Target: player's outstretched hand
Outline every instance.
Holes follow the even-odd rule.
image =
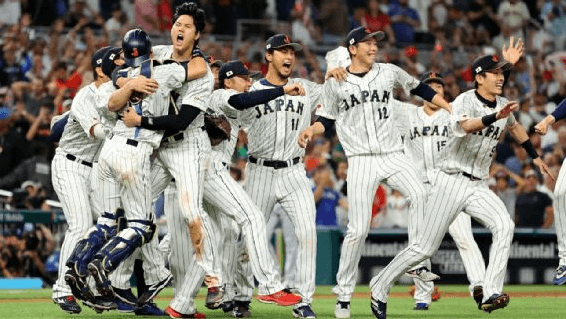
[[[555,120],[554,116],[550,115],[549,115],[542,120],[542,121],[537,124],[536,124],[534,128],[536,133],[538,133],[542,135],[545,135],[547,132],[550,125],[554,124]]]
[[[539,157],[535,159],[534,158],[533,162],[543,174],[548,175],[554,182],[556,179],[556,178],[552,173],[549,168],[543,160]]]
[[[508,102],[502,109],[497,112],[496,117],[498,119],[507,118],[510,114],[512,112],[516,111],[518,108],[518,103],[515,101],[510,101],[512,102]]]
[[[305,95],[305,91],[301,84],[297,83],[293,83],[284,86],[284,93],[292,96],[303,95]]]
[[[301,148],[305,148],[310,140],[313,138],[314,134],[314,129],[310,126],[308,127],[300,133],[298,143]]]
[[[504,59],[508,61],[514,65],[520,58],[523,54],[524,50],[524,43],[522,39],[520,37],[516,43],[514,43],[514,36],[511,36],[510,39],[508,48],[507,45],[504,45],[502,49],[502,55]]]
[[[133,86],[134,91],[150,95],[156,92],[158,88],[158,83],[156,80],[142,76],[138,76],[131,81]]]
[[[141,125],[141,116],[137,114],[133,108],[131,107],[127,107],[124,111],[122,115],[122,119],[124,123],[127,127],[135,127]]]
[[[328,79],[332,77],[341,82],[345,81],[348,74],[345,68],[341,67],[337,67],[333,69],[328,71],[326,74],[325,79]]]

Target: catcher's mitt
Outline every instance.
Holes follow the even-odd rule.
[[[210,139],[211,145],[215,146],[219,144],[223,141],[230,138],[231,130],[231,126],[227,119],[225,115],[211,112],[207,111],[204,116],[204,120],[205,128]]]

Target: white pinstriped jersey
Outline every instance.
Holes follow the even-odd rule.
[[[413,162],[417,171],[422,173],[422,178],[424,182],[430,183],[438,170],[439,163],[442,151],[446,146],[448,138],[451,134],[450,121],[450,114],[442,108],[431,115],[426,114],[423,107],[418,107],[412,104],[402,102],[395,100],[396,107],[393,111],[396,117],[396,121],[400,129],[400,133],[403,138],[404,148],[404,152]]]
[[[97,108],[100,115],[101,121],[106,131],[111,131],[116,124],[117,120],[117,112],[112,112],[108,110],[107,105],[110,96],[116,89],[111,80],[99,86],[98,90],[97,101]]]
[[[390,102],[393,98],[393,89],[400,86],[409,91],[419,86],[419,81],[397,66],[392,64],[375,63],[370,71],[361,77],[349,73],[344,82],[339,82],[332,78],[328,79],[324,85],[323,93],[324,101],[321,108],[317,111],[317,115],[336,120],[336,126],[337,134],[347,156],[370,154],[385,154],[402,150],[398,132],[395,128],[392,117],[392,106]]]
[[[142,116],[153,117],[163,115],[167,115],[169,106],[171,90],[181,87],[186,78],[186,70],[180,65],[175,62],[170,64],[166,64],[154,66],[151,77],[158,82],[159,87],[154,94],[146,96],[141,103]],[[163,131],[154,131],[138,127],[127,127],[123,121],[118,121],[113,130],[113,134],[149,143],[154,148],[158,147],[162,138]],[[125,69],[129,72],[127,77],[133,77],[140,74],[140,68],[131,69]]]
[[[210,96],[213,90],[214,84],[214,75],[207,64],[207,74],[200,78],[186,82],[179,88],[174,91],[179,95],[179,96],[175,102],[179,108],[182,104],[188,104],[203,110],[192,122],[186,130],[199,129],[204,125],[204,113],[208,107]],[[157,59],[171,59],[173,51],[173,45],[160,45],[152,47],[154,57]]]
[[[504,107],[508,100],[503,97],[496,96],[496,108],[490,108],[477,98],[475,91],[473,89],[459,95],[452,104],[452,108],[451,125],[454,133],[449,139],[446,150],[443,154],[444,158],[440,166],[442,170],[448,173],[464,172],[483,179],[488,178],[489,169],[499,138],[506,126],[512,126],[517,122],[512,113],[506,120],[499,120],[489,126],[478,132],[466,134],[458,123],[460,120],[481,117],[498,111]]]
[[[321,92],[322,86],[313,82],[304,79],[290,78],[287,84],[300,83],[306,91],[305,96],[296,96],[284,95],[268,102],[245,110],[240,113],[242,125],[247,131],[248,137],[248,152],[251,156],[268,160],[288,161],[304,155],[304,149],[298,147],[298,138],[300,133],[310,125],[312,114],[321,102]],[[265,79],[261,79],[253,84],[249,91],[269,89],[276,87]]]
[[[69,118],[62,135],[59,144],[59,148],[68,154],[71,154],[85,161],[92,162],[96,160],[104,140],[95,138],[90,135],[90,128],[101,122],[99,113],[97,111],[96,100],[98,89],[93,82],[79,90],[73,100],[69,114]]]
[[[231,126],[231,134],[230,138],[213,147],[211,154],[211,162],[217,161],[227,163],[231,163],[231,158],[234,152],[237,141],[240,123],[238,115],[239,111],[235,109],[228,103],[228,99],[235,94],[239,94],[240,92],[230,89],[218,89],[213,92],[210,101],[210,108],[219,113],[223,113],[227,118]]]

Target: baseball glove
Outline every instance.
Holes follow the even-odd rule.
[[[204,120],[205,128],[210,139],[211,145],[215,146],[219,144],[223,141],[230,138],[231,132],[231,126],[227,119],[225,115],[211,112],[212,111],[207,111],[204,116]]]

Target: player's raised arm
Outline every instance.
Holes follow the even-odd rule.
[[[467,133],[471,133],[479,131],[492,124],[496,121],[502,119],[507,118],[513,112],[517,110],[518,106],[517,101],[513,101],[506,104],[504,108],[498,111],[481,117],[469,119],[464,119],[459,122],[462,129]]]
[[[517,121],[512,126],[508,126],[509,132],[512,138],[516,141],[525,149],[527,153],[533,160],[533,162],[542,173],[547,175],[553,180],[557,179],[552,173],[544,161],[540,157],[537,151],[536,151],[525,130]]]

